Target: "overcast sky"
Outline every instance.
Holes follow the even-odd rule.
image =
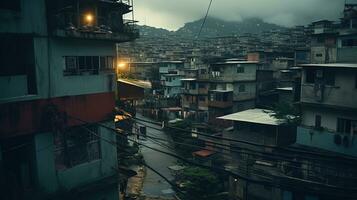
[[[274,23],[285,26],[304,25],[316,20],[323,19],[336,20],[341,17],[345,0],[213,0],[209,16],[211,16],[231,21],[241,21],[243,18],[256,17],[262,18],[266,22]],[[134,0],[134,9],[135,19],[140,21],[139,24],[175,30],[183,26],[185,22],[189,22],[203,17],[208,6],[209,0]],[[350,1],[357,1],[355,0],[347,0]]]

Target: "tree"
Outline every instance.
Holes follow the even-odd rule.
[[[219,185],[220,181],[217,175],[207,169],[202,168],[198,167],[188,167],[183,170],[182,176],[182,180],[184,180],[184,189],[188,194],[192,194],[193,196],[197,196],[201,197],[202,200],[214,199],[213,196],[219,192],[221,188],[217,187]]]
[[[273,112],[272,111],[271,115],[278,119],[284,120],[285,121],[289,124],[296,125],[300,124],[301,119],[300,114],[301,116],[300,110],[295,106],[291,104],[284,102],[282,103],[278,103],[274,105]]]

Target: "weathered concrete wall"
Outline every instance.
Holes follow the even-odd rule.
[[[0,25],[0,33],[19,33],[34,34],[43,35],[41,36],[47,35],[47,25],[45,5],[45,0],[30,0],[32,1],[25,0],[21,0],[21,6],[20,11],[5,10],[1,10],[0,15],[1,22]]]
[[[341,69],[334,71],[335,79],[335,86],[325,86],[324,90],[323,101],[321,102],[317,101],[315,97],[315,93],[314,84],[306,83],[306,73],[303,73],[302,77],[301,98],[301,102],[312,103],[320,103],[328,105],[332,105],[346,107],[357,108],[357,90],[355,87],[356,76],[357,70]]]
[[[36,147],[36,159],[37,167],[36,171],[38,184],[40,191],[46,194],[49,194],[63,190],[69,190],[101,179],[107,177],[111,176],[117,173],[115,169],[117,169],[117,154],[116,147],[102,140],[100,141],[101,153],[101,159],[92,161],[87,163],[83,163],[64,170],[55,170],[54,140],[53,135],[50,131],[49,133],[36,134],[34,139]],[[116,140],[115,134],[108,130],[103,128],[99,128],[100,135],[104,139],[115,142]],[[112,122],[106,124],[113,126]]]
[[[86,94],[107,92],[114,91],[116,83],[114,76],[115,75],[102,72],[92,75],[82,75],[64,76],[63,72],[65,68],[65,56],[115,56],[115,45],[110,41],[99,41],[67,39],[51,39],[50,47],[50,53],[51,87],[50,92],[52,97]]]

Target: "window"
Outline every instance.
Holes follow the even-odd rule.
[[[0,1],[0,9],[4,9],[8,10],[19,11],[21,10],[21,0],[7,0],[9,1],[4,0],[2,1]]]
[[[243,67],[237,67],[237,73],[244,73],[245,72],[245,68]]]
[[[321,116],[320,115],[316,115],[315,118],[315,128],[321,128]]]
[[[198,87],[201,89],[205,89],[206,88],[205,85],[206,84],[200,83],[199,82]],[[356,75],[357,75],[357,74],[356,73]],[[357,76],[356,77],[357,79]]]
[[[239,92],[245,92],[246,90],[245,86],[246,85],[242,84],[240,85],[239,86]]]
[[[318,37],[317,39],[317,43],[321,43],[320,44],[325,42],[325,38],[323,37]]]
[[[99,135],[97,126],[88,126],[89,131],[81,127],[77,127],[71,128],[64,132],[58,133],[54,136],[55,152],[55,164],[57,170],[61,170],[73,167],[77,165],[95,160],[101,159],[100,146],[100,138],[95,135]]]
[[[25,76],[27,83],[27,94],[37,94],[36,67],[35,69],[34,52],[33,39],[29,37],[21,36],[2,36],[0,39],[0,58],[1,62],[0,71],[0,76]]]
[[[320,53],[318,53],[314,56],[318,57],[322,57],[323,55]]]
[[[346,39],[342,40],[342,47],[352,47],[357,46],[357,39]]]
[[[203,103],[206,99],[204,96],[200,96],[198,97],[199,101],[203,101]]]
[[[190,89],[195,90],[196,88],[196,83],[190,83]]]
[[[329,85],[334,86],[335,84],[335,75],[334,71],[330,70],[325,70],[323,76],[324,74],[324,81],[326,85]]]
[[[344,133],[350,133],[351,131],[351,127],[352,121],[348,119],[338,118],[337,121],[337,132]]]
[[[312,69],[307,69],[306,72],[306,78],[305,82],[308,83],[315,83],[316,74],[316,70]]]
[[[98,74],[98,71],[109,71],[113,70],[113,57],[111,56],[65,56],[65,64],[64,75],[79,75],[83,73]]]

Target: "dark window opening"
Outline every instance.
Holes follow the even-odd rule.
[[[0,76],[26,76],[27,84],[27,94],[37,94],[36,70],[34,62],[34,51],[33,42],[32,38],[15,36],[13,37],[5,37],[0,38],[0,57],[1,63],[0,72]]]
[[[308,83],[315,83],[316,74],[316,70],[312,69],[307,69],[306,72],[306,78],[305,82]]]
[[[237,67],[237,73],[244,73],[245,72],[245,68],[243,67]]]
[[[17,11],[21,11],[21,0],[2,0],[4,1],[0,1],[0,9],[10,10]]]
[[[322,53],[318,53],[314,56],[318,57],[322,57],[324,55]]]
[[[54,136],[55,152],[55,162],[57,170],[61,170],[73,167],[77,165],[95,160],[101,159],[100,144],[100,138],[95,135],[100,135],[97,126],[88,126],[88,131],[82,127],[75,127],[65,131],[65,132],[58,133]]]
[[[99,70],[102,71],[108,71],[113,70],[113,57],[111,56],[65,56],[65,64],[64,75],[79,75],[85,72],[85,73],[94,74],[98,74]]]
[[[190,89],[195,90],[196,88],[196,83],[190,83]]]
[[[352,121],[348,119],[338,118],[337,121],[337,132],[344,133],[350,133],[351,131],[351,127]]]
[[[205,89],[206,88],[205,85],[206,84],[200,83],[198,85],[200,89]]]
[[[352,47],[357,46],[357,39],[344,39],[346,40],[342,40],[342,47]]]
[[[335,84],[335,72],[331,70],[325,70],[323,76],[324,74],[324,80],[326,85],[329,85],[334,86]]]
[[[315,118],[315,128],[321,128],[321,116],[320,115],[316,115]]]
[[[243,84],[241,85],[239,85],[239,92],[245,92],[246,90],[245,85]]]

